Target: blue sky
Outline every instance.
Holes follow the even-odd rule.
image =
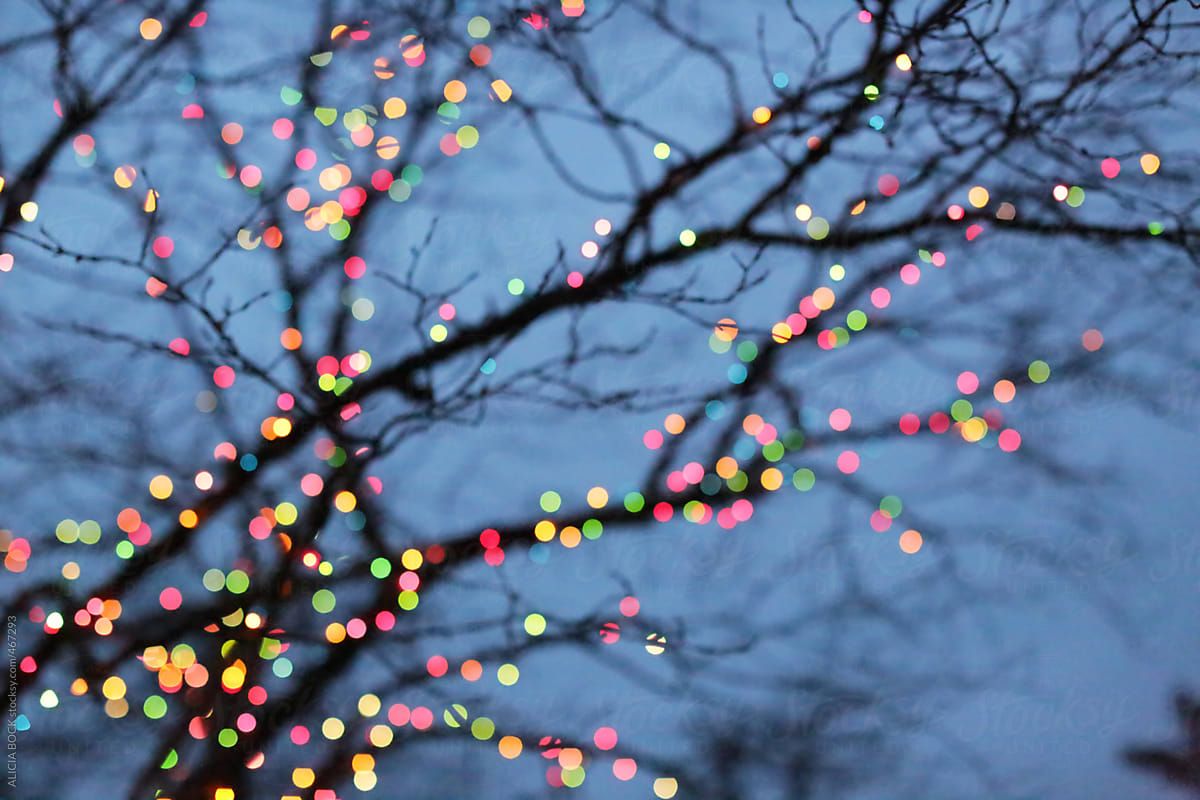
[[[832,408],[849,408],[862,431],[954,396],[955,376],[968,369],[992,380],[1015,359],[1078,360],[1082,330],[1097,326],[1106,339],[1095,371],[1027,390],[1006,414],[1024,437],[1020,455],[941,438],[871,437],[861,445],[862,469],[847,480],[833,467],[837,442],[800,453],[794,464],[818,471],[816,491],[785,490],[757,504],[753,521],[730,532],[685,523],[620,525],[576,550],[514,548],[501,571],[474,562],[421,601],[426,618],[451,625],[502,614],[511,602],[564,625],[633,593],[678,649],[650,658],[627,637],[620,648],[546,648],[521,661],[522,682],[511,691],[472,687],[461,700],[519,728],[580,736],[609,723],[635,751],[681,762],[702,777],[718,771],[696,748],[697,734],[725,731],[759,747],[745,758],[768,765],[789,748],[762,746],[762,733],[812,712],[802,681],[828,681],[836,699],[869,692],[882,702],[833,733],[865,736],[867,751],[830,744],[826,755],[872,777],[861,797],[1149,797],[1156,786],[1118,763],[1121,746],[1169,734],[1168,693],[1195,673],[1194,608],[1200,554],[1188,522],[1197,443],[1190,266],[1166,247],[1117,248],[996,228],[968,247],[958,232],[840,252],[834,247],[771,248],[754,267],[761,284],[712,307],[647,301],[696,269],[689,291],[720,295],[736,284],[743,245],[701,253],[586,313],[577,330],[585,342],[642,349],[561,374],[598,391],[632,390],[634,409],[565,409],[548,402],[560,384],[490,401],[481,420],[447,420],[417,431],[371,468],[384,482],[385,537],[423,545],[445,536],[537,518],[539,494],[553,488],[577,508],[590,485],[633,490],[654,461],[641,439],[669,413],[730,391],[731,355],[712,352],[710,323],[725,315],[762,332],[843,263],[851,281],[878,263],[901,264],[934,245],[950,258],[908,295],[892,280],[894,304],[844,351],[797,346],[778,362],[777,381],[804,397],[803,424],[820,443]],[[187,480],[222,439],[250,440],[276,393],[246,373],[209,414],[196,408],[213,366],[80,336],[79,324],[161,344],[182,335],[204,350],[203,321],[147,298],[138,266],[75,264],[8,237],[17,266],[0,278],[7,372],[68,387],[67,398],[0,418],[0,477],[16,490],[0,525],[45,546],[46,560],[7,582],[18,588],[49,574],[65,556],[51,533],[62,518],[111,521],[160,470]],[[357,251],[369,264],[368,279],[346,287],[334,242],[290,220],[290,251],[321,275],[299,318],[315,354],[336,308],[369,297],[374,315],[349,324],[348,343],[382,364],[432,346],[413,299],[377,275],[402,276],[435,221],[414,281],[434,296],[477,276],[454,300],[462,326],[523,301],[505,289],[513,277],[535,288],[562,246],[567,255],[547,284],[593,267],[579,253],[596,219],[625,220],[628,203],[576,191],[512,107],[486,100],[486,83],[473,74],[463,118],[481,130],[480,146],[448,159],[435,150],[443,120],[426,135],[400,123],[403,157],[425,168],[412,200],[380,210]],[[177,247],[162,273],[177,281],[241,226],[263,222],[252,195],[220,177],[214,130],[177,119],[184,103],[204,102],[212,125],[237,120],[248,132],[235,157],[282,181],[296,144],[271,137],[281,86],[296,84],[313,36],[312,7],[267,2],[252,9],[217,3],[203,32],[203,62],[175,55],[160,79],[93,128],[100,162],[84,168],[65,146],[37,197],[44,234],[68,247],[138,261],[142,240],[140,197],[112,186],[112,167],[131,162],[160,190],[161,226]],[[564,47],[585,47],[603,93],[646,129],[628,135],[636,175],[652,183],[690,150],[702,151],[729,131],[731,108],[722,73],[627,9]],[[1078,181],[1090,194],[1080,218],[1124,222],[1186,199],[1189,159],[1150,184],[1126,154],[1120,190],[1104,188],[1095,165],[1102,151],[1187,153],[1188,94],[1175,107],[1133,122],[1153,140],[1119,132],[1121,120],[1097,118],[1092,129],[1063,129],[1089,154],[1054,159],[1025,149],[969,175],[952,199],[962,204],[971,183],[991,185],[996,198]],[[695,2],[670,4],[672,20],[715,45],[734,68],[746,108],[778,101],[776,72],[800,82],[813,56],[782,3],[729,8]],[[850,226],[842,208],[892,171],[906,184],[914,165],[936,142],[917,105],[876,134],[865,119],[769,221],[795,228],[790,207],[804,201]],[[230,324],[230,335],[286,385],[304,379],[276,355],[285,310],[271,253],[233,246],[213,262],[208,300],[215,310],[265,295]],[[380,768],[381,786],[500,781],[517,796],[541,796],[541,766],[500,761],[492,749],[451,741],[426,744]],[[775,174],[776,159],[762,149],[721,168],[658,212],[649,246],[728,220]],[[198,588],[200,573],[252,555],[243,516],[289,495],[307,463],[299,458],[264,477],[262,494],[220,518],[156,579]],[[54,126],[48,48],[34,45],[0,85],[12,122],[0,133],[7,175]],[[601,129],[551,115],[544,127],[561,167],[602,194],[630,190],[628,164]],[[461,659],[514,638],[503,628],[474,637],[382,646],[309,714],[339,712],[364,685],[388,689],[391,674],[442,650]],[[562,314],[533,325],[503,349],[454,358],[429,376],[437,392],[454,392],[489,354],[498,357],[493,383],[563,352],[570,321]],[[493,67],[524,101],[580,110],[578,97],[532,48],[497,43]],[[827,70],[850,69],[868,38],[850,3],[797,4],[819,32],[841,25]],[[320,92],[341,110],[373,99],[369,48],[336,57]],[[36,749],[80,728],[121,731],[97,709],[49,712],[31,707]],[[698,457],[737,412],[784,418],[778,395],[766,393],[721,420],[701,420],[680,458]],[[431,42],[428,87],[406,72],[390,92],[427,92],[459,69]],[[321,532],[323,547],[348,562],[365,552],[358,532],[335,521]],[[906,511],[887,534],[872,532],[865,497],[901,496]],[[645,781],[621,787],[600,766],[580,791],[589,797],[648,796]],[[863,217],[882,225],[939,192],[918,187]],[[302,140],[331,165],[341,146],[306,115]],[[0,10],[4,28],[41,27],[32,4],[14,3]],[[788,796],[780,772],[750,772],[754,797]],[[93,581],[120,567],[106,547],[79,560]],[[442,684],[414,688],[411,695],[437,709],[461,696]],[[365,430],[406,409],[394,397],[364,409]],[[1035,46],[1026,30],[996,46],[1010,64]],[[926,534],[922,552],[907,557],[894,540],[909,525]],[[80,62],[96,70],[112,40],[91,40]],[[112,29],[127,37],[141,14],[126,8],[112,15]],[[155,609],[150,592],[130,600],[130,615]],[[379,162],[359,152],[349,159],[363,176]],[[651,155],[659,136],[676,150],[665,163]],[[91,792],[80,770],[71,777],[72,796]],[[1099,3],[1099,18],[1112,19],[1121,4]],[[366,13],[339,4],[339,20]],[[768,65],[756,52],[760,24]],[[147,737],[152,725],[124,720]]]

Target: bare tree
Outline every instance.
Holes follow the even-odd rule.
[[[62,776],[55,795],[214,798],[391,792],[530,797],[582,781],[666,797],[839,797],[885,776],[892,788],[963,794],[957,779],[996,793],[1009,783],[945,722],[958,699],[1015,671],[1019,646],[978,650],[977,629],[990,611],[1052,581],[1077,587],[1122,625],[1121,603],[1089,589],[1069,533],[1117,535],[1135,510],[1104,458],[1064,450],[1079,408],[1185,413],[1193,402],[1195,353],[1186,335],[1161,348],[1162,325],[1190,330],[1198,263],[1194,147],[1174,132],[1195,124],[1198,24],[1193,7],[1172,0],[825,4],[567,0],[549,7],[425,0],[250,7],[241,2],[7,2],[1,90],[13,116],[0,139],[5,352],[0,361],[8,614],[20,616],[21,698],[30,722],[21,781],[44,768]],[[909,770],[895,765],[919,739]]]
[[[1179,744],[1129,747],[1124,754],[1125,760],[1133,767],[1153,773],[1167,782],[1193,794],[1200,791],[1200,722],[1200,708],[1193,697],[1181,691],[1174,696],[1174,711],[1183,736]]]

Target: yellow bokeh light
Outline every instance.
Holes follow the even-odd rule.
[[[379,713],[381,709],[381,702],[379,697],[373,694],[368,693],[361,696],[358,703],[358,710],[361,715],[365,717],[372,717]]]
[[[556,530],[554,523],[548,520],[541,520],[535,525],[534,532],[535,537],[540,541],[545,542],[551,541],[554,537]]]
[[[774,491],[780,488],[783,482],[782,472],[776,468],[772,467],[763,471],[761,478],[762,486],[769,491]]]
[[[982,439],[986,435],[987,429],[987,424],[981,417],[973,417],[964,422],[961,428],[961,433],[964,439],[969,442],[976,442]]]
[[[344,490],[337,493],[335,497],[335,507],[340,511],[344,513],[348,513],[356,508],[357,504],[357,498],[352,492]]]
[[[157,39],[161,34],[163,29],[163,25],[158,19],[152,18],[144,18],[139,25],[139,33],[144,40],[151,41]]]
[[[244,669],[236,664],[227,667],[223,670],[221,682],[224,687],[231,690],[237,690],[241,688],[245,681],[246,674]]]
[[[392,729],[387,725],[380,724],[371,727],[368,734],[368,739],[372,745],[378,748],[388,747],[392,743],[394,736]]]
[[[338,222],[344,217],[344,210],[340,203],[335,200],[329,200],[320,205],[320,215],[323,222],[330,225]]]
[[[105,698],[111,700],[118,700],[124,697],[126,693],[126,684],[119,676],[111,676],[102,683],[102,693]]]
[[[981,186],[973,186],[968,193],[968,200],[971,205],[976,208],[982,208],[986,206],[990,198],[988,190]]]
[[[409,548],[404,551],[401,557],[402,565],[409,570],[416,570],[423,564],[423,557],[420,551],[413,548]]]
[[[149,484],[149,492],[155,499],[164,500],[170,497],[173,491],[173,484],[170,478],[162,473],[152,478]]]
[[[400,143],[394,136],[382,136],[376,144],[376,153],[379,158],[386,160],[394,159],[400,155]]]
[[[653,789],[655,796],[661,800],[669,800],[675,796],[678,790],[678,781],[674,778],[656,778],[653,784]]]
[[[322,189],[329,191],[333,191],[337,189],[341,186],[341,173],[333,167],[329,167],[324,169],[319,173],[318,182]]]
[[[117,167],[114,171],[114,181],[119,188],[126,189],[131,187],[136,179],[137,175],[137,169],[130,165],[124,165]]]
[[[599,486],[590,488],[587,494],[587,502],[590,507],[594,509],[598,509],[602,508],[607,504],[609,497],[607,490]]]
[[[290,525],[294,523],[299,515],[296,506],[289,502],[279,503],[275,510],[275,515],[277,523],[284,525]]]
[[[513,93],[511,88],[504,80],[498,79],[491,83],[492,91],[501,102],[507,102],[511,97]]]
[[[465,99],[467,92],[467,87],[461,80],[451,80],[444,85],[444,96],[446,100],[452,103],[458,103]]]
[[[149,669],[154,670],[160,669],[168,663],[168,653],[165,647],[161,646],[152,646],[146,648],[143,652],[142,660],[144,665]]]
[[[396,97],[389,97],[384,104],[384,115],[389,119],[393,119],[403,117],[407,111],[407,104],[402,98]]]

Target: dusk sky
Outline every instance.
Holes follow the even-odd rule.
[[[1105,0],[1080,3],[558,0],[542,5],[436,0],[11,0],[0,5],[0,557],[11,669],[4,798],[553,798],[1135,798],[1200,796],[1200,764],[1176,786],[1126,763],[1127,748],[1175,743],[1174,691],[1197,690],[1199,545],[1191,518],[1198,478],[1197,156],[1200,14],[1186,2]]]

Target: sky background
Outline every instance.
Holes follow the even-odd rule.
[[[853,729],[885,733],[878,749],[845,751],[859,772],[877,777],[854,797],[1130,798],[1163,796],[1164,789],[1120,764],[1122,747],[1172,735],[1169,693],[1194,681],[1200,547],[1194,528],[1197,378],[1188,268],[1160,247],[1129,251],[996,230],[968,247],[957,233],[934,242],[950,260],[907,296],[897,289],[883,324],[844,350],[798,349],[778,366],[778,380],[804,392],[806,428],[828,432],[827,413],[847,407],[864,430],[953,396],[959,371],[991,376],[1014,356],[1057,364],[1080,356],[1082,330],[1104,331],[1106,371],[1029,389],[1009,411],[1026,444],[1020,455],[939,438],[880,437],[861,444],[860,486],[903,499],[906,511],[887,534],[870,530],[870,507],[847,491],[833,466],[837,448],[819,448],[801,460],[820,475],[813,493],[786,489],[757,503],[753,520],[730,533],[681,521],[617,527],[575,550],[514,548],[501,571],[476,562],[421,600],[427,618],[455,624],[498,612],[515,586],[522,606],[564,621],[634,594],[695,668],[683,678],[673,649],[657,660],[626,639],[609,654],[552,647],[525,656],[516,688],[420,686],[410,694],[436,709],[461,700],[525,729],[585,733],[608,723],[630,747],[708,771],[696,739],[721,729],[756,743],[746,760],[774,762],[762,732],[807,710],[786,679],[816,675],[887,698],[887,710],[854,716]],[[48,391],[47,401],[0,417],[0,526],[36,542],[29,572],[0,577],[0,592],[15,592],[55,571],[68,554],[52,537],[61,518],[105,520],[104,546],[77,559],[94,581],[120,566],[111,553],[117,510],[147,500],[145,482],[158,471],[184,476],[208,464],[215,443],[253,434],[276,393],[245,375],[205,413],[212,367],[81,335],[79,324],[161,343],[182,335],[203,342],[195,321],[145,296],[145,273],[120,263],[76,264],[9,236],[15,267],[0,276],[4,374]],[[586,341],[644,348],[633,356],[602,359],[571,376],[598,389],[632,388],[647,408],[569,409],[514,397],[493,400],[480,424],[442,423],[414,434],[370,470],[385,482],[386,536],[418,544],[537,517],[539,494],[553,488],[576,508],[591,485],[631,491],[654,461],[641,436],[695,398],[729,390],[731,355],[711,351],[711,321],[728,316],[759,332],[786,314],[803,287],[843,262],[851,277],[898,252],[895,245],[859,252],[770,250],[760,261],[761,284],[691,320],[662,305],[631,300],[601,303],[580,324]],[[317,149],[325,167],[340,145],[310,119],[290,142],[271,136],[271,121],[294,111],[279,102],[313,48],[315,3],[215,3],[199,54],[173,54],[159,80],[93,127],[99,161],[82,167],[65,145],[37,196],[41,229],[67,248],[140,260],[145,176],[161,191],[161,228],[176,244],[164,274],[184,275],[234,230],[263,219],[242,187],[220,178],[213,126],[236,119],[247,131],[236,160],[261,165],[270,186],[302,142]],[[329,266],[302,312],[306,341],[320,341],[337,306],[368,297],[375,314],[350,324],[349,341],[382,363],[427,346],[431,317],[413,320],[414,302],[378,276],[402,273],[436,221],[416,279],[435,294],[477,276],[454,300],[462,324],[519,302],[504,287],[515,276],[534,288],[563,246],[567,269],[590,269],[579,249],[597,218],[624,220],[628,204],[584,195],[568,184],[514,108],[487,100],[486,81],[473,74],[463,118],[481,130],[480,146],[449,159],[436,151],[442,121],[425,138],[404,138],[402,158],[425,169],[412,198],[378,213],[360,248],[369,276],[346,288],[329,238],[292,221],[286,237],[298,258]],[[710,63],[623,11],[574,42],[584,44],[607,97],[680,152],[708,147],[729,129],[729,93]],[[776,102],[774,71],[799,79],[812,57],[784,4],[669,3],[673,20],[721,49],[749,107]],[[472,742],[441,741],[406,750],[380,769],[380,792],[440,797],[455,784],[490,796],[497,780],[516,796],[543,797],[542,765],[504,761]],[[864,124],[789,200],[837,210],[869,189],[884,170],[898,173],[935,143],[919,121],[880,136]],[[213,307],[269,293],[230,327],[231,336],[293,385],[301,378],[277,357],[283,316],[271,254],[232,246],[211,267]],[[44,43],[2,58],[2,175],[12,174],[55,128],[52,48]],[[74,736],[84,752],[138,754],[156,730],[145,719],[107,720],[97,708],[42,710],[27,690],[21,706],[32,722],[27,764]],[[656,218],[655,242],[729,218],[778,166],[761,151],[715,174]],[[598,128],[553,116],[544,130],[558,160],[580,183],[606,193],[629,189],[622,158]],[[504,641],[488,633],[471,642],[430,639],[367,658],[313,710],[314,719],[349,702],[347,691],[388,686],[392,667]],[[201,572],[247,554],[241,508],[220,519],[158,578],[198,591]],[[496,42],[493,68],[526,101],[579,108],[569,86],[526,46]],[[828,70],[849,69],[869,39],[852,3],[795,3],[818,32],[840,26]],[[569,330],[561,317],[536,323],[499,356],[497,378],[560,352]],[[343,110],[372,99],[367,46],[356,57],[335,55],[323,96]],[[1135,144],[1166,153],[1192,146],[1195,91],[1141,126],[1154,137]],[[729,250],[699,255],[647,291],[696,268],[695,290],[720,295],[737,280]],[[82,49],[83,71],[97,69],[145,13],[126,3]],[[1165,161],[1163,184],[1137,184],[1136,158],[1121,159],[1132,189],[1167,205],[1185,195],[1189,174]],[[66,759],[67,797],[84,797],[129,777]],[[459,68],[431,42],[427,78],[404,74],[382,95],[435,88]],[[1105,197],[1094,158],[1090,174],[1046,176],[1089,187],[1088,213],[1109,220],[1126,212]],[[649,797],[648,783],[618,784],[599,767],[580,791],[585,797]],[[274,471],[252,507],[282,500],[307,468],[301,460]],[[0,31],[41,30],[41,12],[24,0],[0,6]],[[337,521],[321,532],[326,553],[360,554],[361,536]],[[472,353],[430,374],[435,390],[454,385],[483,361]],[[651,154],[657,136],[633,136],[636,167],[651,179],[668,167]],[[850,582],[884,609],[825,610]],[[1001,187],[1016,179],[1012,164],[991,164],[962,183]],[[142,177],[130,192],[113,186],[113,167],[136,162]],[[926,546],[910,557],[894,541],[907,526],[923,530]],[[404,404],[394,398],[366,409],[361,425],[376,425]],[[787,796],[777,774],[759,776],[752,797]],[[477,1],[454,14],[456,35],[492,5]],[[1035,463],[1042,455],[1070,468],[1074,479],[1055,479]],[[209,108],[204,126],[178,118],[189,101]],[[392,53],[401,24],[389,18],[376,39]],[[126,602],[131,619],[156,608],[151,594]],[[47,668],[65,700],[69,669]],[[1097,27],[1125,4],[1098,3]],[[1066,16],[1043,39],[1071,38]],[[339,21],[372,13],[337,3]],[[899,241],[900,265],[922,243]],[[606,3],[595,0],[586,17],[604,18]],[[779,413],[770,398],[747,410]],[[1104,145],[1106,120],[1090,135]]]

